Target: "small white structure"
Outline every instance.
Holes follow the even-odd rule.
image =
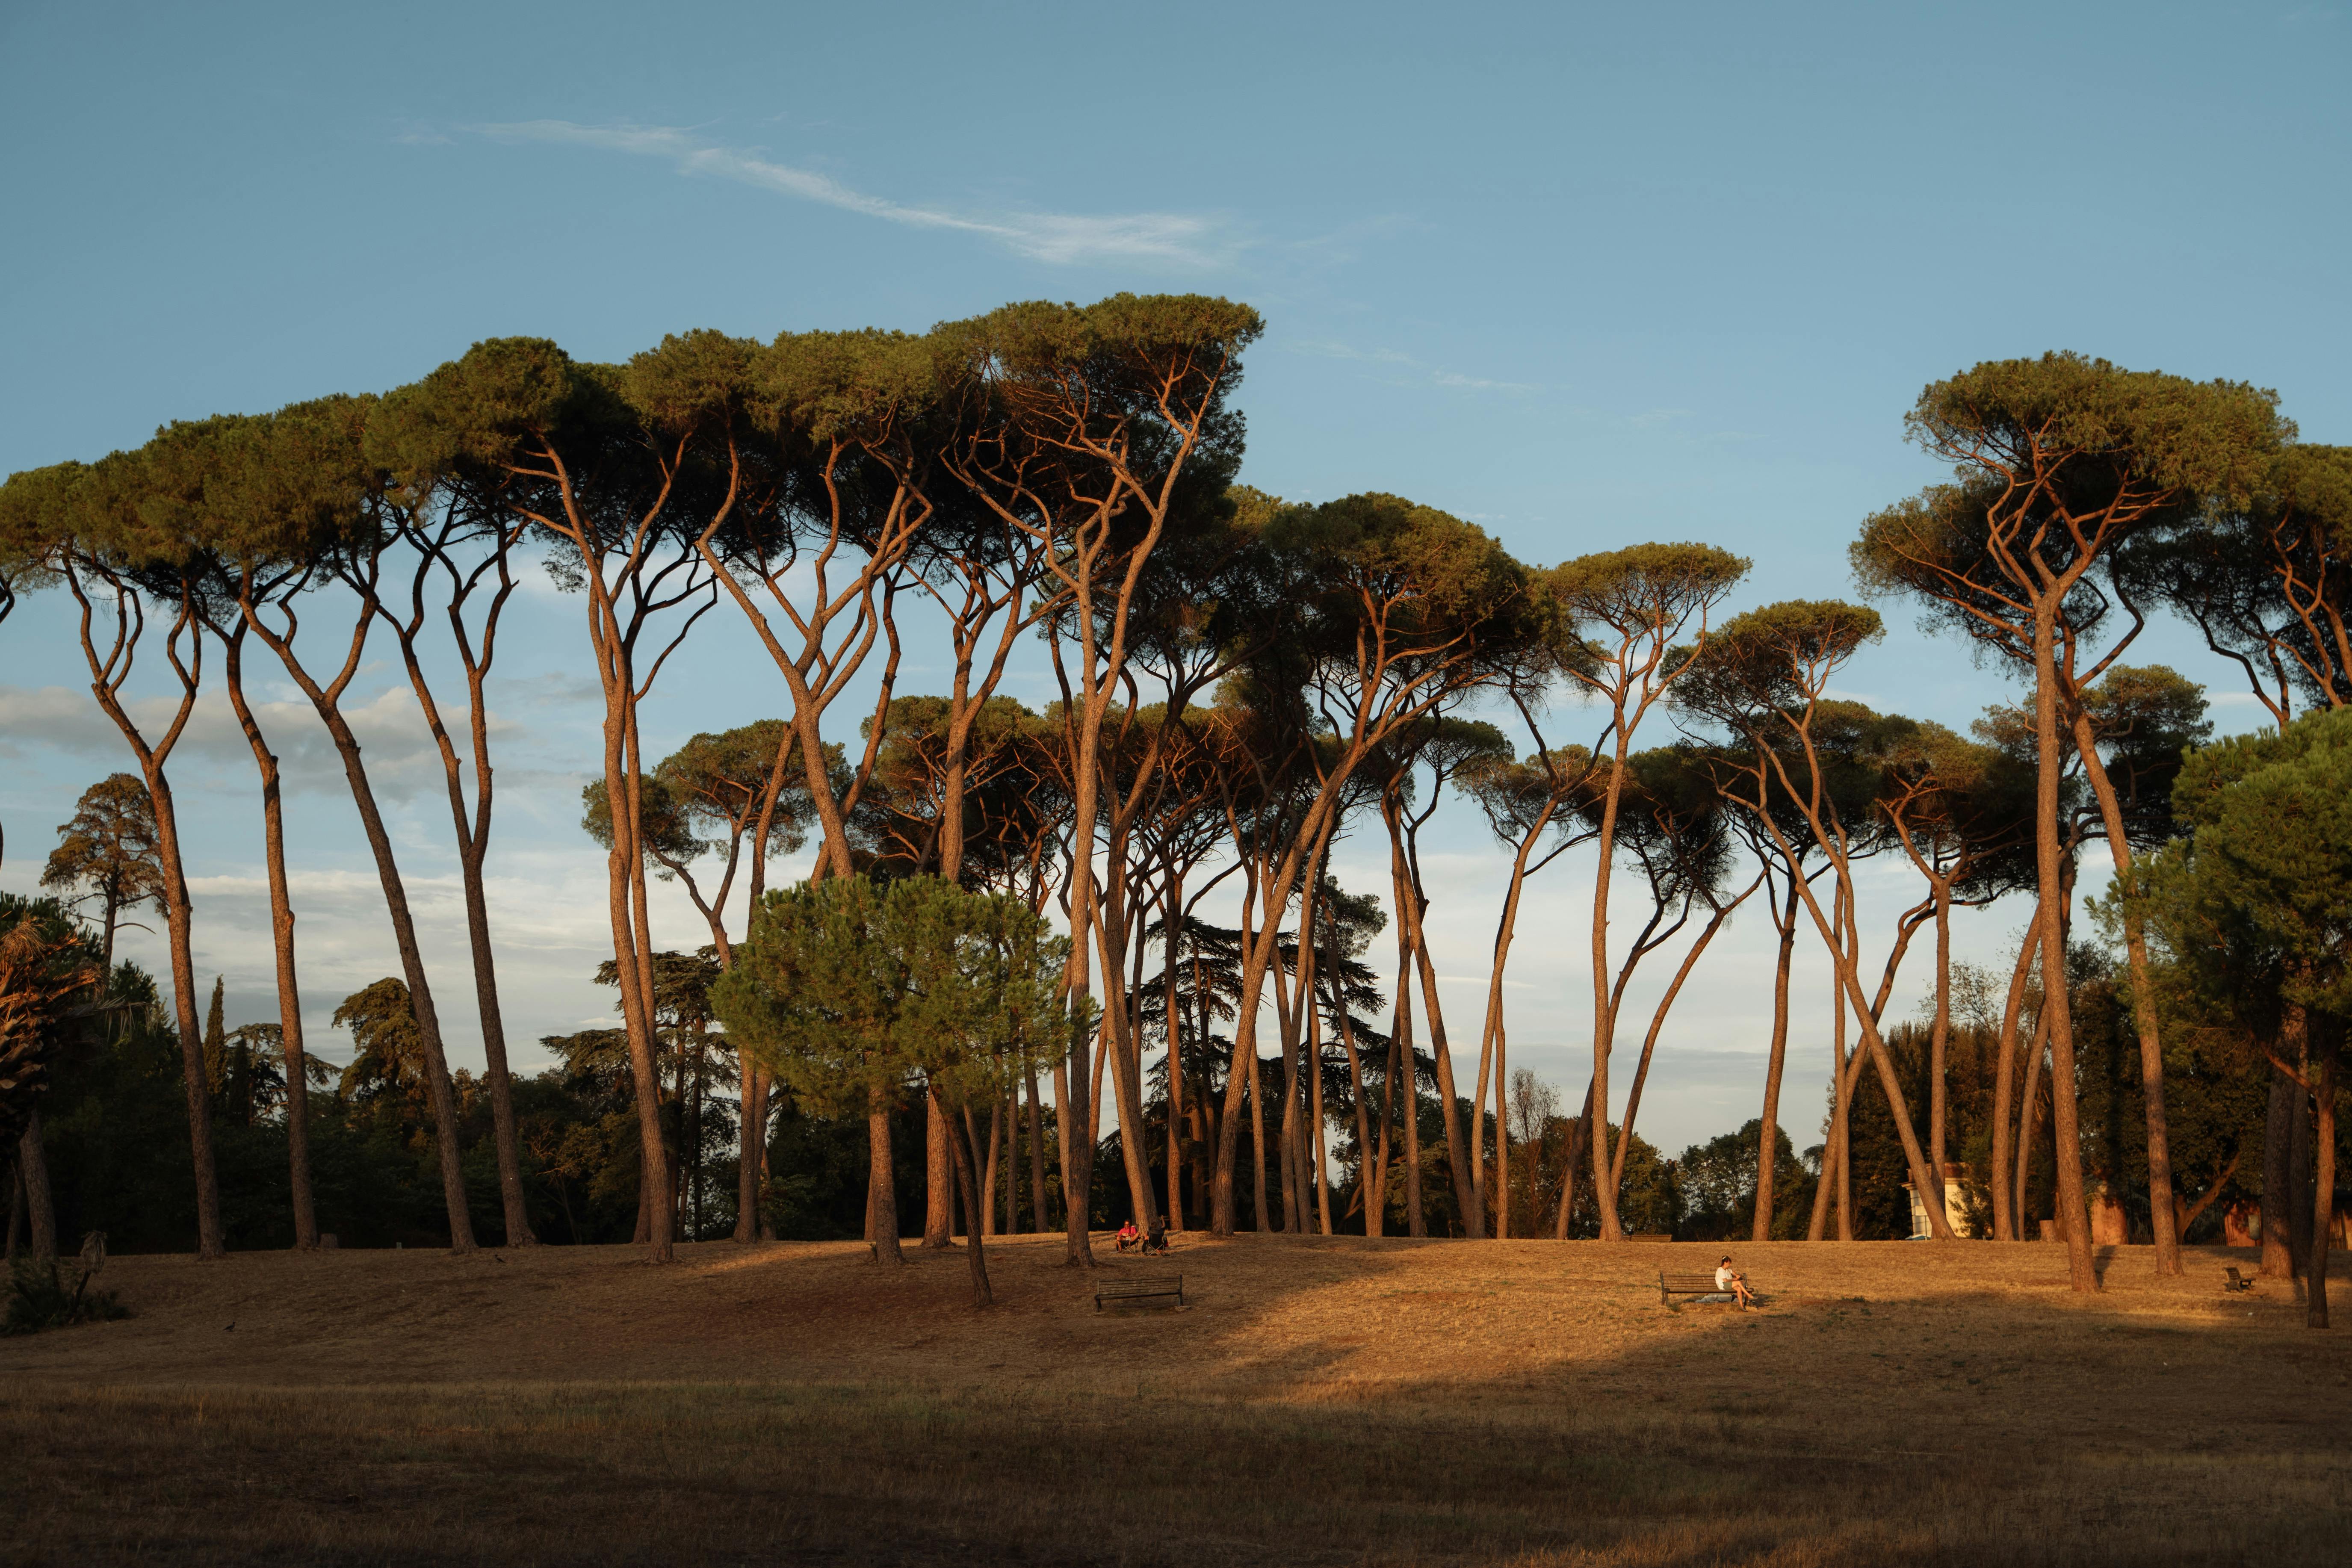
[[[1957,1237],[1969,1237],[1971,1234],[1967,1214],[1965,1185],[1966,1167],[1961,1163],[1948,1163],[1943,1167],[1942,1199],[1946,1221]],[[1927,1239],[1933,1236],[1927,1206],[1913,1183],[1906,1181],[1903,1184],[1908,1195],[1911,1219],[1911,1239]]]

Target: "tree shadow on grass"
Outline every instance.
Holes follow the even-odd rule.
[[[95,1337],[146,1326],[182,1346],[179,1378],[134,1388],[0,1379],[0,1440],[22,1457],[14,1554],[95,1564],[164,1560],[352,1563],[723,1561],[1186,1564],[1370,1562],[1654,1564],[2326,1560],[2330,1502],[2352,1480],[2344,1425],[2300,1421],[2317,1367],[2285,1301],[2210,1310],[2195,1291],[2115,1268],[2111,1292],[2079,1300],[2063,1290],[2063,1255],[1756,1248],[1741,1261],[1775,1289],[1764,1312],[1659,1306],[1656,1250],[1549,1244],[1216,1242],[1178,1254],[1195,1310],[1095,1316],[1086,1272],[1062,1268],[1058,1237],[1003,1243],[999,1309],[970,1309],[957,1256],[886,1270],[820,1246],[695,1248],[677,1269],[634,1269],[625,1256],[520,1259],[502,1273],[415,1258],[342,1280],[331,1302],[347,1321],[299,1332],[259,1303],[309,1265],[184,1271],[189,1294]],[[462,1377],[415,1339],[404,1293],[460,1285],[485,1335],[466,1348]],[[256,1363],[192,1351],[224,1290],[239,1299],[239,1330],[272,1335]],[[391,1378],[373,1342],[432,1366]]]

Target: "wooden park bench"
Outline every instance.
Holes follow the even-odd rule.
[[[1677,1296],[1699,1297],[1719,1295],[1736,1300],[1736,1294],[1717,1285],[1712,1272],[1701,1274],[1670,1274],[1661,1271],[1658,1277],[1662,1305],[1671,1304],[1672,1299]]]
[[[2242,1275],[2240,1269],[2234,1266],[2226,1266],[2225,1270],[2224,1292],[2251,1292],[2254,1287],[2254,1280]]]
[[[1099,1277],[1094,1292],[1095,1309],[1098,1313],[1106,1301],[1134,1300],[1155,1297],[1174,1296],[1180,1307],[1184,1305],[1181,1274],[1159,1275],[1108,1276]]]

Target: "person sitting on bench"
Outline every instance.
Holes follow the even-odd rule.
[[[1139,1246],[1142,1239],[1141,1234],[1130,1217],[1122,1226],[1116,1236],[1117,1250],[1123,1253]]]
[[[1742,1275],[1733,1269],[1731,1257],[1725,1256],[1715,1273],[1715,1280],[1718,1290],[1732,1294],[1740,1307],[1744,1308],[1754,1303],[1755,1298]]]

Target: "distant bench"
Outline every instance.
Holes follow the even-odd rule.
[[[1662,1271],[1658,1275],[1662,1306],[1671,1304],[1672,1298],[1678,1296],[1702,1297],[1708,1296],[1722,1296],[1728,1300],[1736,1300],[1735,1293],[1717,1284],[1712,1273],[1699,1274],[1668,1274]]]
[[[2234,1266],[2225,1267],[2224,1292],[2233,1292],[2252,1291],[2255,1282],[2251,1279],[2242,1276],[2240,1269]]]
[[[1094,1294],[1095,1309],[1098,1313],[1106,1301],[1133,1300],[1163,1296],[1173,1296],[1181,1308],[1184,1303],[1181,1274],[1098,1278]]]

